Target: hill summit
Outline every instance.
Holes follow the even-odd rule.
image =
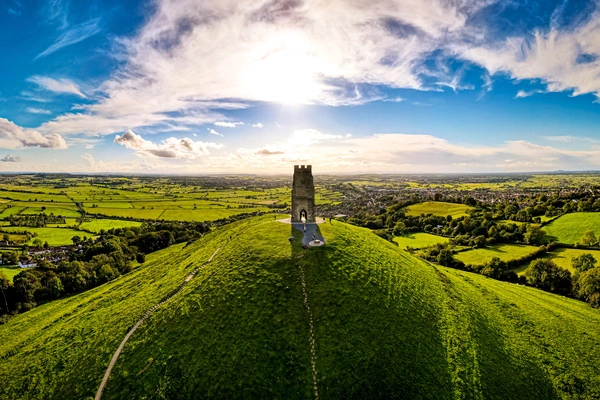
[[[426,263],[407,254],[367,230],[335,221],[318,226],[327,243],[323,247],[304,249],[300,240],[289,243],[289,235],[303,236],[289,225],[276,223],[271,216],[241,221],[216,230],[189,246],[175,246],[150,255],[145,263],[128,275],[77,296],[53,302],[16,317],[0,328],[0,398],[82,398],[94,395],[114,350],[134,323],[155,304],[169,297],[195,268],[199,271],[180,292],[153,312],[128,341],[113,370],[102,398],[449,398],[600,398],[600,331],[600,312],[580,302],[536,290]],[[205,262],[219,249],[210,263]]]

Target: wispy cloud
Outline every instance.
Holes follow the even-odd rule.
[[[68,2],[64,0],[49,0],[44,11],[48,22],[52,24],[58,25],[58,28],[62,30],[66,29],[69,26],[67,8],[68,10]]]
[[[81,133],[113,132],[168,121],[178,126],[184,126],[183,117],[212,122],[224,121],[218,110],[249,106],[253,101],[338,105],[364,103],[386,97],[376,89],[380,84],[398,88],[424,89],[420,76],[425,68],[423,61],[429,54],[466,27],[467,18],[481,8],[482,1],[464,0],[459,6],[443,0],[431,0],[425,3],[419,0],[378,0],[376,5],[369,5],[363,0],[352,2],[331,2],[326,9],[319,0],[291,1],[275,13],[273,0],[261,0],[254,2],[233,0],[176,2],[165,0],[157,0],[155,13],[133,38],[119,40],[125,53],[118,55],[125,60],[124,66],[98,89],[104,96],[96,103],[86,106],[82,113],[65,115],[39,128],[46,132]],[[396,28],[404,23],[415,28],[403,33]],[[90,32],[97,32],[96,24],[90,24]]]
[[[259,122],[257,123],[252,125],[252,127],[257,128],[261,128],[265,126],[261,123]]]
[[[515,96],[515,98],[522,98],[529,97],[535,94],[544,93],[546,92],[543,90],[536,90],[538,89],[534,90],[528,91],[523,90],[519,90]]]
[[[31,107],[27,107],[26,110],[27,112],[35,114],[43,114],[47,115],[51,114],[51,111],[44,109],[37,108]]]
[[[236,122],[227,122],[220,110],[249,107],[255,102],[288,102],[337,106],[365,103],[376,100],[392,101],[378,87],[432,90],[445,86],[456,92],[475,88],[463,79],[466,70],[448,66],[449,59],[478,64],[484,68],[483,90],[491,91],[493,75],[502,71],[516,80],[527,79],[541,81],[547,91],[571,91],[575,94],[600,93],[600,16],[596,11],[576,26],[560,27],[561,11],[557,11],[550,27],[523,34],[516,33],[507,39],[497,39],[483,22],[477,26],[473,21],[491,4],[502,0],[464,0],[452,2],[443,0],[381,0],[331,1],[324,8],[321,0],[290,1],[282,3],[265,0],[251,1],[219,0],[176,2],[168,0],[157,0],[155,12],[133,38],[120,38],[123,66],[97,89],[103,95],[95,103],[82,106],[81,112],[65,114],[41,126],[40,132],[66,134],[107,134],[134,128],[169,124],[180,127],[209,123],[228,128]],[[44,54],[99,32],[98,19],[65,31]],[[439,57],[441,62],[429,63],[432,57]],[[532,93],[523,91],[519,98]]]
[[[256,169],[263,164],[265,168],[286,170],[292,162],[312,163],[324,171],[343,172],[367,171],[372,172],[437,172],[442,170],[450,172],[493,171],[538,171],[564,169],[570,167],[591,168],[600,166],[600,150],[567,150],[549,146],[545,146],[522,140],[510,141],[494,146],[468,146],[455,144],[450,141],[430,135],[392,134],[377,134],[356,138],[345,135],[328,134],[313,130],[297,131],[285,141],[265,145],[255,148],[239,148],[235,155],[224,155],[223,160],[237,160],[237,169]],[[300,149],[296,140],[301,138],[303,134],[318,139],[305,141]],[[268,156],[268,163],[263,162]]]
[[[83,94],[77,84],[70,80],[65,78],[56,79],[48,77],[35,75],[27,79],[28,81],[36,84],[43,89],[57,93],[64,93],[73,94],[84,98],[88,97],[84,94]]]
[[[73,27],[65,31],[47,48],[36,56],[34,60],[47,56],[63,48],[80,42],[100,32],[101,31],[100,22],[100,18],[95,18],[84,23]]]
[[[499,72],[507,72],[513,79],[526,80],[541,80],[548,92],[572,91],[574,96],[591,92],[600,98],[600,43],[597,39],[600,35],[600,10],[594,12],[575,26],[562,27],[557,24],[564,5],[560,5],[552,19],[549,30],[538,29],[522,37],[513,36],[499,43],[494,41],[474,43],[453,43],[453,51],[466,59],[480,64],[492,74]],[[524,97],[541,91],[520,91],[516,97]]]
[[[575,139],[577,139],[574,136],[566,135],[562,136],[542,136],[542,138],[547,140],[557,142],[561,142],[565,143],[567,142],[571,142]]]

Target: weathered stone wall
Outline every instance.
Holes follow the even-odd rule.
[[[292,194],[292,222],[300,222],[302,211],[306,211],[306,218],[307,222],[315,222],[315,193],[311,165],[302,166],[295,165],[294,170]]]

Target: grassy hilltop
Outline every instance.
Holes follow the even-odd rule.
[[[287,241],[292,228],[265,216],[225,226],[185,248],[180,245],[153,254],[133,272],[90,291],[33,309],[0,327],[0,398],[83,398],[94,395],[109,360],[128,329],[152,306],[177,288],[189,273],[206,261],[218,246],[221,250],[175,298],[153,313],[129,340],[110,377],[103,398],[314,398],[310,337],[310,318],[304,303],[301,278],[303,270],[314,329],[316,374],[319,398],[595,398],[600,397],[600,331],[600,312],[580,302],[530,288],[488,279],[480,275],[435,266],[415,258],[366,230],[337,222],[318,226],[328,245],[304,251],[298,239],[292,247]]]

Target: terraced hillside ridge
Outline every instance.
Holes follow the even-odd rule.
[[[320,248],[302,249],[300,240],[288,243],[292,228],[264,216],[222,227],[187,247],[176,246],[148,256],[147,261],[131,273],[88,292],[39,307],[0,326],[0,398],[85,398],[94,396],[111,357],[126,333],[148,309],[170,295],[193,270],[204,263],[217,248],[228,242],[173,299],[156,309],[128,340],[106,386],[102,399],[143,398],[388,398],[476,398],[507,399],[600,398],[600,332],[600,312],[580,302],[533,289],[429,264],[412,256],[364,229],[337,222],[318,225],[328,244]]]

